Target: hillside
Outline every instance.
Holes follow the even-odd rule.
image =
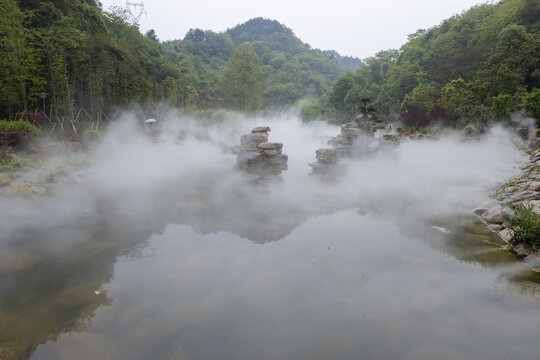
[[[254,50],[263,65],[263,87],[262,100],[264,108],[273,108],[291,105],[302,98],[311,97],[319,97],[324,93],[329,90],[331,86],[346,69],[358,69],[362,64],[359,59],[342,57],[336,52],[324,52],[310,47],[294,35],[293,31],[277,21],[261,18],[255,18],[228,30],[223,33],[216,33],[199,29],[191,29],[182,40],[167,42],[166,45],[180,53],[188,53],[199,58],[212,68],[221,68],[228,59],[234,48],[244,44],[249,44]]]
[[[195,29],[188,32],[183,40],[160,43],[157,34],[152,30],[145,35],[140,33],[138,27],[130,24],[125,8],[117,7],[104,11],[97,0],[1,0],[0,5],[0,77],[0,118],[40,120],[31,113],[43,112],[43,104],[50,120],[63,127],[64,118],[94,121],[107,119],[120,107],[137,104],[150,114],[159,102],[167,102],[169,106],[187,109],[214,109],[223,107],[246,111],[227,95],[231,94],[231,87],[242,87],[246,84],[224,82],[227,72],[230,79],[239,79],[241,68],[228,63],[236,49],[241,56],[253,56],[250,51],[239,52],[241,47],[249,46],[255,53],[252,62],[261,69],[255,69],[256,88],[263,89],[256,100],[251,102],[250,111],[291,105],[301,98],[323,95],[346,69],[322,51],[312,49],[295,36],[292,31],[274,20],[254,19],[221,33]],[[245,87],[244,94],[259,94]]]
[[[494,4],[478,5],[429,29],[421,29],[409,36],[409,41],[398,50],[383,51],[365,60],[367,65],[354,73],[349,72],[341,77],[328,95],[328,104],[332,108],[350,116],[361,111],[364,98],[378,114],[388,117],[399,114],[412,125],[425,124],[435,120],[461,126],[471,121],[486,121],[491,118],[503,120],[508,118],[511,113],[524,107],[533,115],[538,114],[540,89],[540,2],[533,0],[504,0]]]

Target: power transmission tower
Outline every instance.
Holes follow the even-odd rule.
[[[129,14],[130,19],[132,24],[138,26],[141,18],[143,14],[145,15],[147,14],[144,9],[144,4],[142,1],[139,3],[131,2],[128,0],[126,2],[126,8]]]

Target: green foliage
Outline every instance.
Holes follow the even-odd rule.
[[[243,44],[234,50],[223,72],[221,87],[223,93],[226,106],[235,109],[241,110],[250,113],[255,112],[262,102],[262,88],[263,74],[261,62],[254,50],[249,44]]]
[[[503,215],[507,224],[507,228],[511,230],[513,234],[511,244],[526,243],[535,248],[540,244],[540,215],[533,212],[533,204],[518,204],[514,209],[514,214],[503,213]]]
[[[6,177],[0,177],[0,186],[7,186],[13,181],[10,178]]]
[[[11,157],[9,158],[0,160],[0,171],[10,171],[26,167],[35,167],[35,163],[33,161],[25,159],[21,159],[17,157]]]
[[[470,123],[463,128],[463,133],[464,131],[465,136],[470,137],[474,137],[476,134],[476,130],[475,126],[471,123]]]
[[[511,105],[513,99],[511,95],[507,94],[501,94],[492,98],[491,103],[491,109],[493,113],[498,119],[502,119],[510,117],[510,112],[514,109]]]
[[[537,121],[537,125],[540,125],[540,88],[536,88],[528,94],[523,98],[523,106],[531,116],[533,116]]]
[[[466,82],[461,78],[453,80],[441,89],[441,103],[447,115],[453,120],[464,119],[462,118],[468,119],[472,118],[476,110],[475,103],[475,97],[472,89],[472,85],[468,82]]]
[[[12,121],[6,120],[0,120],[0,131],[20,131],[27,135],[39,135],[41,130],[29,122],[22,120]]]
[[[302,101],[300,104],[300,116],[303,121],[310,121],[320,119],[322,116],[322,106],[320,102],[314,98],[313,98]]]
[[[486,121],[488,116],[487,108],[499,119],[507,119],[511,113],[523,106],[536,118],[540,117],[538,94],[536,89],[540,88],[540,16],[538,3],[531,0],[504,0],[499,2],[477,5],[467,11],[443,21],[440,25],[427,29],[421,29],[409,36],[409,41],[398,50],[383,51],[364,61],[366,65],[355,72],[342,75],[328,94],[328,107],[350,117],[353,107],[344,105],[347,94],[354,86],[371,91],[370,99],[378,114],[391,119],[400,111],[403,119],[415,124],[442,120],[445,125],[463,125],[480,114],[481,121]]]
[[[23,197],[29,197],[33,192],[33,191],[32,187],[26,184],[21,184],[14,187],[17,194]]]

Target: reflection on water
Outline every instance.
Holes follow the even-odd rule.
[[[169,225],[151,235],[146,224],[128,226],[100,224],[100,231],[65,254],[51,257],[37,249],[35,244],[18,248],[14,255],[26,259],[26,267],[1,269],[0,324],[0,349],[2,358],[67,359],[375,359],[537,359],[540,352],[537,337],[540,321],[538,275],[521,266],[490,234],[466,219],[437,224],[405,225],[347,211],[308,219],[280,241],[258,245],[230,233],[199,234],[186,225]],[[450,229],[449,234],[436,228]]]
[[[8,198],[0,207],[0,359],[361,359],[538,359],[540,352],[537,339],[540,316],[539,277],[482,226],[460,216],[485,200],[483,189],[499,179],[510,177],[519,158],[509,136],[499,133],[480,141],[464,142],[456,138],[406,143],[366,158],[343,160],[346,171],[334,184],[308,176],[315,149],[326,147],[327,135],[337,133],[329,124],[304,125],[286,120],[272,124],[272,137],[286,143],[290,166],[280,181],[265,188],[248,186],[250,178],[234,170],[235,158],[221,146],[236,143],[238,137],[225,133],[230,124],[212,130],[195,126],[193,135],[179,138],[169,130],[157,142],[119,125],[118,131],[111,130],[89,165],[58,186],[52,194],[28,199]]]

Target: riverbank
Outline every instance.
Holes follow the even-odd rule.
[[[474,213],[480,217],[487,225],[490,230],[496,232],[502,240],[510,244],[515,252],[519,255],[534,261],[536,263],[540,263],[540,251],[530,244],[522,242],[518,242],[515,238],[515,234],[508,222],[508,218],[515,215],[514,209],[522,205],[532,212],[531,216],[535,217],[540,216],[540,149],[538,149],[529,153],[529,157],[525,165],[522,166],[520,175],[503,184],[499,184],[491,189],[493,201],[483,205],[474,210]]]

